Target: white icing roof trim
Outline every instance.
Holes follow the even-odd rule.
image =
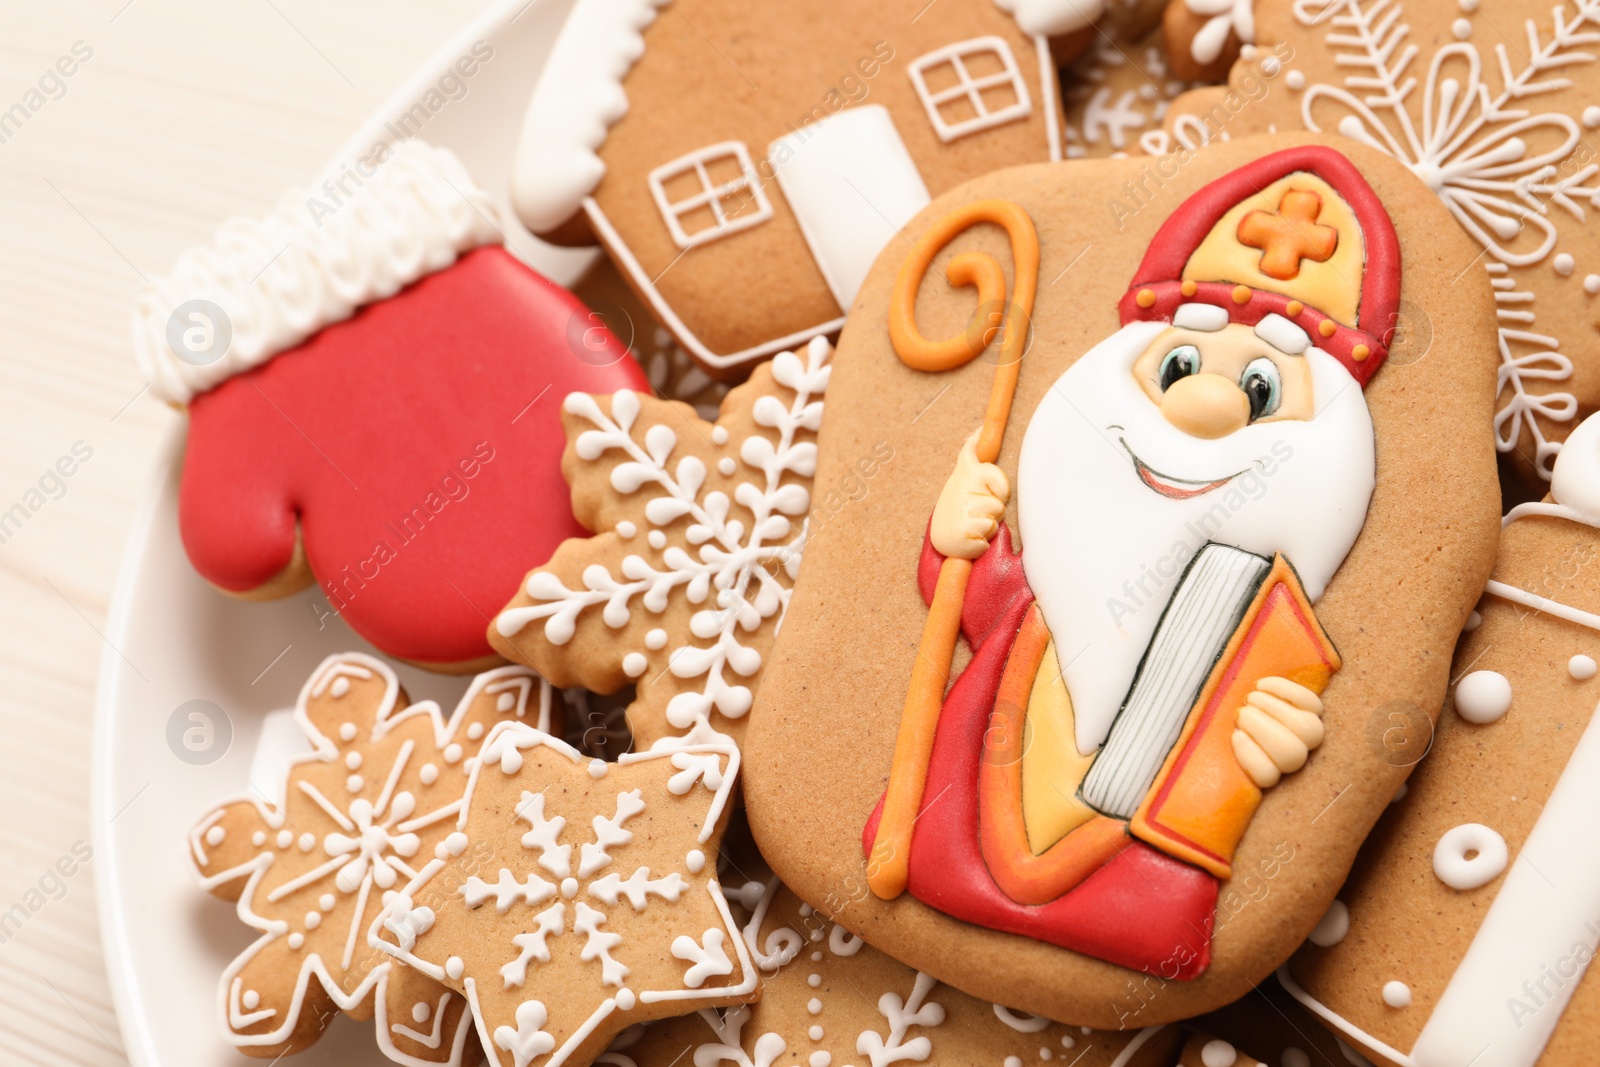
[[[223,223],[211,244],[191,248],[135,302],[134,355],[155,396],[182,404],[236,374],[262,364],[366,304],[386,298],[425,275],[451,265],[463,251],[502,240],[498,209],[451,151],[414,140],[402,144],[350,198],[337,202],[323,190],[289,192],[273,213],[262,218],[236,218]],[[178,308],[191,301],[208,301],[223,310],[226,324],[208,322],[208,314],[182,315],[177,330],[211,328],[216,343],[227,343],[219,357],[200,352],[183,359],[169,344],[169,326]]]
[[[1027,34],[1048,37],[1057,36],[1084,28],[1099,20],[1106,10],[1106,0],[994,0],[997,7],[1013,15],[1020,29]]]
[[[571,218],[604,177],[606,167],[597,154],[611,126],[626,114],[629,104],[622,82],[646,48],[641,34],[668,0],[577,0],[552,48],[525,113],[512,170],[512,201],[521,220],[535,233],[549,232]]]

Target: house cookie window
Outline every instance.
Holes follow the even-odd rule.
[[[647,177],[651,192],[675,243],[685,251],[762,223],[772,216],[772,206],[763,191],[746,146],[739,141],[727,141],[699,149],[652,170]]]
[[[941,141],[947,142],[1026,117],[1031,113],[1031,101],[1023,75],[1008,44],[998,36],[987,36],[949,45],[917,58],[909,67],[910,78]]]

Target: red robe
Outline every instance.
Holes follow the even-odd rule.
[[[1000,681],[1024,617],[1034,599],[1005,525],[974,566],[962,611],[962,628],[974,655],[947,694],[937,728],[921,808],[913,830],[908,872],[910,893],[922,902],[963,921],[1049,943],[1166,979],[1191,980],[1208,966],[1218,888],[1216,877],[1136,840],[1081,883],[1047,905],[1022,905],[1007,897],[988,872],[979,841],[979,770],[984,740]],[[942,558],[926,536],[917,575],[924,600],[931,603]],[[864,828],[863,849],[870,854],[884,803],[880,800]]]

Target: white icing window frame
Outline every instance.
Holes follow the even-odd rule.
[[[990,35],[954,43],[918,57],[910,64],[908,71],[918,96],[931,123],[942,142],[946,143],[1028,117],[1032,111],[1032,103],[1026,80],[1009,45],[1001,37]],[[994,74],[972,77],[965,60],[983,53],[998,55],[1004,69]],[[982,97],[984,90],[1008,84],[1016,96],[1016,102],[998,110],[990,110]],[[953,68],[957,77],[956,84],[936,91],[929,87],[925,72],[946,64]],[[973,108],[974,116],[954,123],[947,121],[940,109],[942,104],[965,98]]]
[[[647,177],[652,196],[675,244],[686,251],[758,225],[770,219],[773,214],[771,203],[765,195],[747,147],[742,141],[730,140],[709,145],[686,154],[651,170]],[[707,169],[707,163],[732,156],[742,168],[739,177],[717,184],[713,184]],[[755,211],[729,218],[722,209],[722,198],[747,189],[755,202]],[[686,173],[698,175],[700,191],[675,201],[667,197],[666,183]],[[685,231],[681,221],[682,217],[703,207],[709,207],[716,221],[715,225],[691,234]]]

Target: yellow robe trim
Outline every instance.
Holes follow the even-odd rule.
[[[1035,855],[1040,855],[1065,836],[1097,814],[1080,800],[1077,791],[1093,760],[1093,754],[1083,755],[1077,751],[1073,708],[1060,667],[1055,644],[1051,640],[1038,667],[1027,706],[1022,765],[1022,798],[1023,818],[1029,846]]]

